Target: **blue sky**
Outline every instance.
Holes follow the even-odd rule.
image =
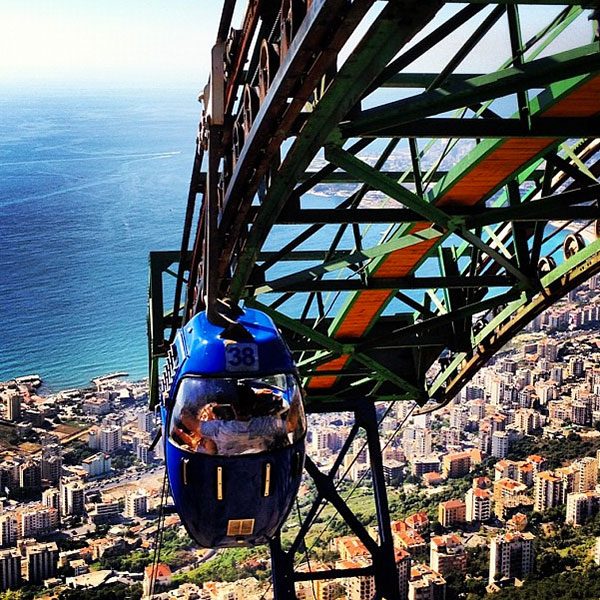
[[[165,83],[182,84],[203,82],[207,79],[209,50],[215,39],[222,2],[214,0],[0,0],[0,81],[7,82],[116,84],[114,85]]]
[[[0,0],[0,82],[37,85],[108,86],[160,86],[171,85],[198,88],[208,80],[210,49],[214,42],[222,5],[221,0]],[[497,68],[502,61],[500,49],[508,40],[505,25],[499,24],[486,39],[484,50],[475,52],[458,70],[485,70]],[[454,52],[477,23],[476,18],[452,39],[445,42],[413,65],[413,69],[434,70]],[[525,38],[560,9],[555,7],[526,7],[522,9]],[[589,25],[583,16],[570,39],[589,36]],[[240,27],[247,1],[239,0],[233,22],[234,26]],[[457,5],[450,5],[441,11],[437,20],[457,9]],[[380,10],[383,3],[376,3],[374,9]]]

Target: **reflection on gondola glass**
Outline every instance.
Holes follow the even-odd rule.
[[[245,379],[184,377],[177,391],[170,423],[170,439],[184,450],[226,456],[259,453],[289,446],[302,437],[307,430],[300,389],[296,378],[288,373]]]

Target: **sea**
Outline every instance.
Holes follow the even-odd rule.
[[[146,323],[149,250],[179,249],[200,110],[195,89],[93,90],[0,89],[0,381],[31,373],[40,374],[48,391],[87,385],[92,377],[123,370],[133,379],[145,378],[148,369]]]
[[[41,375],[46,392],[85,386],[95,377],[119,371],[136,380],[147,376],[148,364],[146,325],[149,251],[179,249],[200,110],[195,89],[157,89],[79,90],[67,89],[0,89],[0,381],[31,374]],[[304,228],[297,226],[275,226],[264,249],[276,251]],[[329,225],[298,249],[322,248],[326,239],[334,239],[336,228]],[[340,202],[325,192],[302,200],[309,207],[332,206]],[[377,244],[387,228],[383,226],[361,232],[368,245]],[[280,276],[305,266],[301,262],[278,266]],[[340,247],[353,248],[354,241],[349,227]],[[339,293],[331,301],[329,308],[333,313],[342,305]],[[552,239],[553,251],[560,247],[566,231]],[[421,275],[432,275],[425,263]],[[301,313],[301,303],[290,311]]]

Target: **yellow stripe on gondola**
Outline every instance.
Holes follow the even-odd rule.
[[[223,469],[221,466],[217,467],[217,499],[219,500],[223,500]]]
[[[263,495],[264,497],[268,497],[270,494],[271,472],[271,465],[270,463],[266,463],[265,468],[265,477]]]

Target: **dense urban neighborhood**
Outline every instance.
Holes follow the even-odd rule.
[[[415,417],[415,406],[405,402],[378,407],[381,439],[401,597],[411,600],[466,598],[568,597],[568,591],[575,584],[591,598],[599,596],[600,534],[600,488],[598,481],[600,448],[600,278],[595,278],[538,318],[487,364],[447,407]],[[153,580],[155,597],[215,600],[272,597],[267,548],[218,551],[195,548],[172,509],[162,513],[164,535],[159,555],[154,561],[164,475],[162,449],[155,415],[147,410],[147,382],[128,382],[123,372],[96,378],[90,387],[45,394],[40,376],[25,376],[0,384],[0,490],[2,494],[0,524],[0,598],[131,598],[149,594]],[[329,505],[320,516],[298,570],[350,569],[370,565],[368,550]],[[361,521],[374,530],[375,520],[366,443],[358,438],[339,471],[338,490]],[[350,413],[311,415],[307,450],[323,471],[332,466],[353,424]],[[309,600],[368,600],[374,593],[374,578],[366,576],[297,584],[297,597]],[[316,495],[309,479],[301,487],[298,510],[304,510]],[[293,513],[281,533],[285,543],[299,528]]]

